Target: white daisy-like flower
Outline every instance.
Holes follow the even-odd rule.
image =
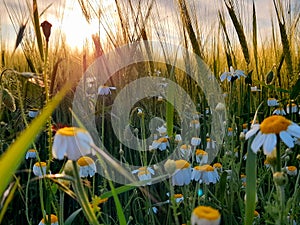
[[[219,225],[221,220],[221,215],[218,210],[215,209],[209,206],[197,206],[193,211],[191,217],[191,225]]]
[[[33,167],[33,172],[35,176],[42,176],[46,174],[47,163],[45,162],[36,162]]]
[[[93,177],[97,171],[95,163],[93,159],[87,156],[81,156],[77,161],[77,163],[79,167],[79,171],[80,177]]]
[[[104,85],[100,85],[98,89],[98,95],[101,95],[102,96],[111,94],[111,90],[116,90],[116,87],[111,87]]]
[[[219,179],[219,175],[217,171],[210,165],[206,164],[206,165],[199,166],[195,166],[192,171],[191,179],[199,182],[200,183],[210,184],[211,183],[215,184]]]
[[[132,174],[136,174],[137,172],[137,175],[140,181],[150,180],[151,179],[152,175],[156,174],[155,173],[155,171],[150,167],[140,167],[139,169],[135,170],[132,171]],[[147,185],[151,185],[152,184],[151,181],[147,182]]]
[[[233,80],[231,79],[239,79],[241,77],[246,77],[245,73],[243,72],[245,71],[239,70],[234,70],[234,69],[231,65],[230,68],[229,72],[225,72],[221,74],[220,79],[222,83],[226,78],[229,82]]]
[[[215,141],[210,138],[206,138],[206,148],[209,149],[215,149],[216,147],[216,141]]]
[[[290,103],[292,104],[287,104],[286,106],[286,110],[289,115],[291,110],[292,113],[297,113],[298,111],[298,106],[294,103]]]
[[[295,166],[287,166],[286,169],[287,174],[292,176],[296,176],[298,172],[297,169],[297,167]]]
[[[200,128],[200,124],[199,120],[191,120],[190,124],[190,128],[199,129]]]
[[[162,137],[158,139],[153,141],[151,145],[149,146],[149,150],[158,149],[162,151],[165,151],[169,146],[169,142],[167,138],[163,137]]]
[[[177,144],[178,143],[182,141],[182,138],[180,134],[176,134],[174,140]]]
[[[250,88],[251,92],[259,92],[262,90],[260,89],[256,86],[253,86]]]
[[[218,172],[222,172],[223,168],[221,163],[217,162],[218,163],[214,163],[213,166],[214,170]]]
[[[191,179],[191,172],[192,172],[191,168],[190,163],[189,163],[185,160],[180,159],[182,160],[177,160],[175,161],[176,167],[176,169],[171,179],[172,179],[172,185],[175,186],[177,185],[178,186],[188,185],[190,183]]]
[[[180,146],[180,151],[181,155],[184,159],[188,159],[191,155],[192,153],[192,149],[190,145],[184,144]]]
[[[37,109],[30,109],[28,112],[28,116],[31,118],[35,118],[39,113],[39,110]]]
[[[183,201],[184,199],[184,198],[183,194],[174,194],[173,197],[176,203],[179,203]],[[165,194],[168,195],[166,196],[170,197],[170,193],[169,192]],[[170,203],[172,201],[168,200],[167,199],[166,203]]]
[[[29,149],[26,154],[25,158],[28,159],[33,159],[37,157],[37,151],[34,149]]]
[[[92,138],[88,132],[84,129],[76,127],[66,127],[58,130],[55,135],[52,147],[52,153],[54,158],[61,160],[66,156],[67,158],[71,160],[76,161],[82,156],[90,154],[94,154],[94,152],[90,146],[94,144]]]
[[[281,107],[279,107],[275,109],[272,114],[275,115],[284,115],[282,116],[286,115],[286,114],[285,110]]]
[[[202,140],[198,137],[192,137],[191,141],[191,145],[193,146],[197,146],[200,145],[201,141]]]
[[[294,147],[294,138],[292,137],[300,138],[300,126],[296,124],[282,116],[278,115],[272,115],[263,120],[262,124],[256,124],[252,125],[251,129],[246,133],[246,139],[249,138],[257,133],[257,134],[253,140],[251,147],[254,153],[257,153],[261,146],[263,146],[264,153],[267,155],[271,153],[275,147],[277,142],[277,134],[285,144],[290,148]]]
[[[167,132],[167,128],[163,125],[164,126],[159,127],[156,129],[159,133],[160,136],[166,136]]]
[[[273,98],[268,98],[267,103],[268,106],[271,107],[278,106],[279,104],[277,99]]]
[[[50,224],[53,225],[58,225],[58,217],[56,215],[52,214],[50,216]],[[46,225],[47,224],[44,218],[39,222],[39,224],[37,225]],[[46,217],[48,218],[48,214]]]
[[[207,163],[208,161],[208,153],[205,151],[201,149],[196,149],[195,156],[196,154],[196,161],[199,165],[203,165]]]

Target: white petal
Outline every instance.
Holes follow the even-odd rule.
[[[276,145],[277,139],[276,134],[267,134],[263,145],[264,153],[267,155],[271,154],[271,153],[274,149]]]
[[[228,74],[228,72],[226,72],[222,73],[222,75],[220,77],[221,82],[223,82],[226,78]]]
[[[300,126],[295,123],[292,123],[292,124],[288,126],[287,131],[289,133],[293,136],[296,136],[294,137],[300,138]]]
[[[287,131],[281,131],[279,135],[282,141],[290,148],[294,147],[294,140],[291,136]]]
[[[266,135],[261,133],[260,131],[254,139],[251,145],[251,147],[254,153],[258,153],[257,152],[259,149],[263,144],[265,140],[266,136]]]
[[[251,128],[246,134],[245,139],[246,137],[246,140],[252,136],[260,129],[260,125],[258,124],[254,124]]]
[[[67,144],[65,140],[64,142],[64,138],[59,135],[58,135],[54,137],[54,139],[52,147],[52,153],[54,158],[61,160],[63,159],[66,153],[67,148]]]

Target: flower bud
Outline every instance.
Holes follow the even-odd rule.
[[[287,177],[286,173],[282,172],[275,172],[273,175],[273,179],[274,181],[277,185],[282,186],[286,185],[288,181],[288,177]]]
[[[169,173],[168,174],[172,175],[175,171],[176,169],[176,164],[174,160],[171,160],[169,159],[165,162],[164,166],[165,170]]]

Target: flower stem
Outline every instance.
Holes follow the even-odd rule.
[[[257,162],[256,161],[256,155],[251,149],[251,144],[253,140],[254,137],[251,137],[248,142],[247,151],[246,172],[246,199],[245,220],[245,225],[253,225],[255,207],[256,195],[256,178],[257,174],[256,167]]]
[[[79,203],[81,206],[85,216],[89,223],[90,224],[95,225],[99,225],[99,223],[91,207],[87,196],[80,178],[78,169],[77,162],[72,160],[74,172],[74,187],[76,195],[78,198]]]
[[[276,153],[276,172],[280,172],[281,170],[281,159],[280,144],[280,138],[278,134],[276,136],[277,140]]]

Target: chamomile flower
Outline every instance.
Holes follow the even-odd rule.
[[[290,103],[292,104],[287,104],[286,106],[286,110],[289,115],[291,110],[292,113],[297,113],[298,111],[298,106],[294,103]]]
[[[192,149],[190,145],[184,144],[180,146],[180,152],[182,157],[186,159],[188,159],[190,157],[192,153]]]
[[[199,129],[200,128],[200,124],[199,120],[191,120],[190,124],[190,128]]]
[[[178,143],[182,141],[182,138],[180,134],[176,134],[174,140],[177,144]]]
[[[158,131],[160,136],[164,136],[164,138],[167,134],[167,129],[164,125],[162,126],[157,128],[156,130]]]
[[[275,115],[286,115],[286,114],[285,110],[281,107],[279,107],[275,109],[272,114]]]
[[[221,163],[217,162],[218,163],[214,163],[213,166],[214,170],[218,172],[222,172],[222,170],[223,168]]]
[[[34,149],[29,149],[26,154],[25,158],[28,159],[33,159],[37,157],[37,151]]]
[[[193,146],[197,146],[200,145],[201,141],[202,140],[198,137],[192,137],[191,141],[191,145]]]
[[[217,171],[210,165],[206,164],[207,165],[197,166],[194,167],[192,172],[191,179],[199,182],[200,183],[210,184],[211,183],[215,184],[219,179],[219,175]]]
[[[221,220],[221,215],[218,210],[215,209],[209,206],[197,206],[193,211],[191,217],[191,225],[219,225]]]
[[[58,225],[58,217],[56,215],[52,214],[50,216],[50,224],[53,225]],[[39,222],[39,224],[37,225],[46,225],[47,224],[44,218]],[[46,217],[48,218],[48,214]]]
[[[246,77],[246,74],[245,76],[244,71],[240,70],[234,70],[234,69],[231,65],[230,68],[229,72],[225,72],[221,74],[220,79],[222,83],[226,78],[230,83],[230,81],[234,81],[235,79],[239,79],[241,77]]]
[[[140,181],[150,180],[152,176],[153,175],[155,174],[154,170],[150,167],[140,167],[139,169],[132,171],[132,174],[136,174],[137,172],[137,175]],[[151,185],[151,181],[150,181],[146,183],[148,184],[146,185]]]
[[[153,141],[151,145],[150,144],[149,149],[158,149],[162,151],[164,151],[168,148],[166,147],[169,147],[169,142],[167,138],[166,137],[162,137],[158,139]]]
[[[251,129],[246,133],[246,139],[249,138],[257,133],[257,134],[253,140],[251,147],[254,153],[257,153],[261,146],[263,146],[264,153],[267,155],[272,152],[276,145],[277,139],[277,134],[285,144],[290,148],[294,147],[294,138],[292,137],[300,138],[300,127],[296,124],[282,116],[278,115],[272,115],[263,120],[262,124],[256,124],[252,125]]]
[[[297,167],[293,166],[287,166],[286,169],[287,174],[291,176],[296,176],[298,171],[297,172]]]
[[[208,153],[205,151],[201,149],[196,149],[195,156],[196,154],[195,159],[196,157],[196,162],[200,165],[206,164],[208,160]]]
[[[191,180],[191,172],[192,172],[191,168],[190,163],[189,163],[185,160],[177,160],[175,161],[176,167],[176,169],[173,175],[172,176],[172,184],[173,186],[178,185],[176,186],[181,186],[189,184]]]
[[[111,94],[111,90],[116,90],[116,87],[111,87],[104,85],[100,85],[98,89],[98,95],[101,95],[102,96]]]
[[[209,149],[215,149],[216,147],[216,141],[215,141],[210,138],[206,138],[206,148]]]
[[[268,106],[271,107],[278,106],[279,104],[277,99],[270,97],[272,98],[268,98],[267,103]]]
[[[77,163],[79,167],[79,171],[80,177],[89,177],[87,176],[93,177],[95,174],[97,170],[96,171],[96,166],[94,160],[91,158],[87,156],[81,156],[77,161]]]
[[[47,164],[46,162],[36,162],[33,167],[33,172],[35,176],[42,176],[46,174],[46,170]]]
[[[75,127],[66,127],[58,130],[55,134],[53,143],[52,150],[53,157],[61,160],[65,157],[64,156],[68,157],[68,159],[75,161],[77,161],[81,156],[89,154],[93,154],[94,152],[91,147],[92,144],[93,146],[93,142],[92,138],[89,133],[85,130],[81,128]]]

